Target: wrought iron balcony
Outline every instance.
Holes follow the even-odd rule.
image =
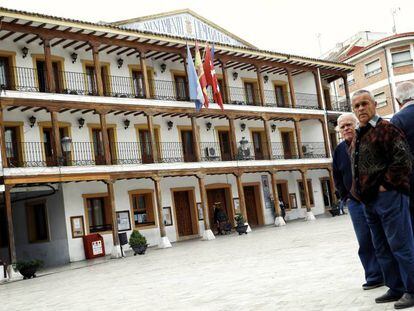
[[[159,100],[189,101],[188,87],[187,83],[177,81],[157,80],[149,80],[149,94],[146,96],[145,86],[142,77],[120,76],[107,75],[103,74],[102,77],[103,95],[106,96],[128,98],[147,98]],[[11,67],[9,73],[4,72],[0,73],[0,79],[1,87],[6,90],[15,90],[27,92],[47,92],[46,71],[39,71],[33,68],[15,67]],[[88,73],[64,71],[56,71],[54,78],[55,92],[59,93],[77,95],[98,95],[97,86],[97,82],[93,73]],[[228,87],[222,90],[222,97],[225,104],[246,105],[260,106],[261,104],[259,88],[254,87]],[[277,95],[275,90],[263,90],[265,106],[291,108],[291,101],[289,94]],[[315,109],[319,109],[317,95],[296,92],[296,108]],[[210,86],[208,92],[209,101],[213,102],[213,97]]]
[[[329,110],[345,112],[351,112],[351,104],[346,98],[342,98],[335,96],[331,96],[330,101],[330,103],[326,103],[328,111]]]
[[[105,165],[104,147],[102,143],[82,142],[71,142],[70,151],[63,154],[62,158],[56,159],[53,154],[51,144],[43,142],[6,142],[6,153],[9,167],[31,167],[62,166],[82,166]],[[113,165],[157,163],[196,162],[195,147],[190,145],[185,147],[181,142],[162,142],[156,143],[156,151],[159,155],[154,161],[152,144],[148,143],[130,142],[115,142],[110,144],[110,158]],[[216,142],[200,142],[200,155],[201,161],[237,161],[279,159],[299,159],[296,143],[289,146],[279,142],[272,143],[272,152],[270,156],[264,147],[253,144],[246,141],[243,145],[239,145],[236,154],[232,155],[230,147]],[[326,158],[325,146],[323,142],[302,142],[302,148],[303,158]]]

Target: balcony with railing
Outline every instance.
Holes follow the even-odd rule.
[[[103,145],[99,143],[83,142],[71,142],[68,151],[63,153],[62,159],[55,159],[49,143],[39,142],[6,142],[6,153],[9,167],[35,167],[58,166],[90,166],[106,164]],[[181,142],[160,142],[155,145],[158,156],[154,162],[152,143],[126,142],[116,142],[110,144],[110,151],[111,163],[115,165],[160,163],[196,162],[194,147],[185,148]],[[259,148],[252,143],[246,141],[243,145],[239,145],[236,154],[232,155],[228,146],[224,146],[217,142],[200,142],[200,159],[205,162],[220,161],[238,161],[280,159],[296,159],[300,158],[296,149],[296,144],[292,145],[276,142],[272,143],[272,153],[270,157],[263,148]],[[323,142],[303,142],[302,147],[303,158],[326,158],[325,146]]]
[[[343,112],[351,112],[351,105],[349,101],[345,98],[341,98],[336,96],[331,96],[330,98],[330,102],[328,102],[326,103],[328,110],[338,111]]]
[[[14,90],[26,92],[47,92],[46,73],[33,68],[17,67],[12,67],[8,73],[4,72],[0,73],[0,82],[2,90]],[[94,74],[78,72],[62,71],[57,71],[54,77],[55,93],[78,95],[98,95],[97,84]],[[132,77],[108,75],[102,74],[103,96],[127,98],[146,98],[146,94],[144,82],[141,77]],[[148,98],[152,99],[161,100],[188,101],[189,99],[187,84],[179,81],[157,80],[149,79],[149,91]],[[260,106],[261,104],[259,88],[255,87],[228,87],[222,90],[222,97],[226,104]],[[276,94],[275,90],[264,90],[264,105],[272,107],[292,108],[291,104],[288,99],[288,96],[281,96]],[[306,109],[319,109],[317,95],[296,92],[296,107]],[[213,96],[210,88],[208,88],[209,100],[213,103]]]

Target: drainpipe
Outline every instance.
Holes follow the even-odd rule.
[[[396,112],[395,105],[395,101],[393,88],[390,75],[390,71],[388,59],[387,52],[385,47],[383,47],[385,58],[387,70],[387,76],[388,84],[390,88],[391,97],[392,102],[393,114],[397,113]]]

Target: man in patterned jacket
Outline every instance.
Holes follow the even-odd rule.
[[[392,124],[376,115],[376,103],[371,93],[365,90],[355,92],[352,98],[352,108],[359,121],[359,126],[356,130],[356,135],[351,145],[351,157],[353,180],[351,192],[354,197],[364,203],[367,221],[372,233],[373,242],[377,258],[384,274],[385,284],[390,288],[385,294],[375,299],[377,303],[396,301],[394,306],[397,310],[414,306],[414,242],[409,211],[409,198],[411,166],[411,159],[409,147],[401,131]]]

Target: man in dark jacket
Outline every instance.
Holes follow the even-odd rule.
[[[362,285],[364,290],[372,289],[383,285],[384,283],[381,269],[376,257],[370,230],[364,212],[364,207],[362,203],[354,198],[350,193],[352,185],[352,176],[351,163],[348,150],[355,135],[355,129],[357,121],[353,114],[343,114],[338,119],[338,128],[341,136],[344,140],[336,147],[333,157],[333,175],[335,183],[335,187],[340,198],[340,204],[347,204],[349,212],[357,238],[359,246],[358,254],[365,272],[366,283]]]
[[[390,122],[395,125],[403,131],[405,135],[410,148],[411,153],[414,158],[414,83],[410,82],[403,82],[397,87],[396,92],[396,99],[399,105],[401,110],[393,116]],[[414,175],[412,174],[410,182],[410,208],[412,223],[414,219]]]
[[[410,178],[412,167],[410,150],[403,134],[397,127],[376,115],[376,103],[372,94],[364,89],[354,93],[352,100],[352,108],[359,121],[359,126],[356,130],[356,135],[351,144],[351,162],[353,174],[352,195],[365,204],[365,214],[372,234],[373,242],[378,261],[384,274],[385,284],[390,288],[385,294],[375,299],[377,303],[396,301],[393,308],[400,309],[414,306],[414,241],[409,210],[409,204]]]

